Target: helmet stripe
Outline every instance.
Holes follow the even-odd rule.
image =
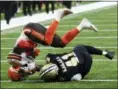
[[[52,68],[56,65],[53,65],[43,71],[42,72],[40,75],[40,77],[42,77],[52,70],[54,69]]]

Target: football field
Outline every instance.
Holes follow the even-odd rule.
[[[20,34],[21,31],[23,27],[19,27],[8,30],[10,31],[5,31],[1,33],[1,88],[117,88],[118,85],[117,84],[118,80],[116,79],[118,78],[117,73],[117,61],[118,63],[117,54],[117,30],[117,6],[113,6],[108,8],[103,8],[95,11],[91,11],[79,14],[76,14],[68,16],[61,20],[61,21],[56,32],[61,36],[68,31],[77,26],[84,17],[88,18],[91,22],[95,24],[99,30],[99,32],[95,32],[90,30],[89,31],[87,30],[80,32],[80,34],[70,43],[64,48],[59,48],[45,47],[41,45],[39,47],[41,52],[39,56],[36,59],[37,63],[40,64],[44,64],[45,62],[45,57],[47,53],[57,53],[68,52],[72,50],[75,45],[79,44],[90,45],[104,50],[108,49],[109,50],[114,50],[115,52],[115,56],[113,60],[110,60],[103,56],[93,55],[93,64],[91,70],[87,76],[81,81],[77,82],[76,81],[68,82],[62,82],[46,83],[42,82],[39,78],[39,74],[37,73],[33,75],[28,77],[27,80],[20,82],[12,82],[8,79],[7,72],[8,69],[10,65],[7,62],[7,56],[8,54],[12,49],[16,40]],[[51,21],[48,21],[40,23],[46,26],[50,24]]]

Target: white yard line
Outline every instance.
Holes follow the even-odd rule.
[[[94,59],[93,57],[93,62],[117,62],[118,60],[118,59],[109,60],[107,59]],[[3,63],[8,63],[8,61],[5,61],[1,60],[0,62]],[[34,60],[37,62],[45,61],[45,59],[43,60]],[[6,57],[7,57],[7,56],[6,55]]]
[[[105,39],[109,39],[112,38],[110,39],[114,38],[118,38],[117,36],[101,36],[93,37],[95,36],[92,37],[89,36],[85,37],[79,37],[75,39],[101,39],[101,38]],[[10,38],[5,37],[0,39],[3,40],[8,40],[13,39],[11,40],[16,40],[18,38],[15,38],[11,37],[13,38],[8,37]]]
[[[99,32],[108,32],[117,31],[118,29],[111,29],[107,28],[109,29],[102,29],[104,30],[99,29]],[[56,30],[56,32],[67,32],[68,30],[69,29],[65,30]],[[86,32],[92,32],[89,30],[85,30],[81,33]],[[20,33],[22,32],[20,31],[19,31]]]
[[[92,80],[86,79],[84,79],[78,82],[117,82],[118,80],[114,79],[96,79]],[[22,82],[42,82],[42,80],[26,80],[24,81],[19,81]],[[6,83],[4,82],[8,83],[6,82],[13,82],[10,80],[1,80],[1,83]]]
[[[113,19],[111,20],[111,19],[104,19],[102,21],[103,24],[104,22],[116,22],[117,23],[117,19]],[[76,22],[80,22],[82,19],[73,19],[70,21],[70,24],[72,22],[76,23]],[[101,22],[101,19],[98,19],[95,17],[94,18],[96,18],[96,19],[92,19],[92,22]],[[66,20],[65,21],[63,20],[63,23],[68,23],[68,20]],[[116,17],[117,17],[117,14],[116,14]],[[94,14],[93,16],[95,16]],[[101,23],[98,23],[101,24]],[[92,17],[93,18],[93,17]],[[91,18],[90,18],[91,19]],[[61,22],[60,22],[61,23]],[[110,23],[109,23],[110,24]],[[112,24],[113,24],[113,23]]]
[[[96,48],[108,48],[117,49],[117,47],[116,46],[112,46],[104,47],[96,46]],[[61,48],[57,48],[49,47],[38,47],[41,49],[61,49]],[[12,49],[14,48],[1,48],[1,50],[7,50]],[[66,47],[64,48],[62,49],[71,49],[75,47]]]
[[[91,82],[117,82],[118,80],[108,79],[104,80],[82,80],[80,81]]]
[[[114,39],[118,38],[117,36],[112,36],[104,37],[106,36],[102,37],[104,36],[100,36],[96,37],[79,37],[75,39]]]
[[[99,30],[99,32],[116,32],[118,29],[102,29],[104,30]],[[65,30],[57,30],[56,32],[64,33],[68,31],[68,30],[63,31]],[[13,31],[8,33],[19,33],[20,35],[21,31]],[[92,31],[86,30],[82,31],[85,32],[90,32]]]
[[[117,27],[117,24],[108,24],[110,25],[98,24],[100,25],[95,25],[101,27],[102,26],[107,27],[111,27],[111,25]],[[59,27],[76,27],[78,25],[74,24],[70,24],[72,25],[59,25]]]

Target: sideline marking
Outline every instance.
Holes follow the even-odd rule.
[[[28,23],[29,22],[40,22],[52,19],[54,18],[54,15],[51,13],[48,14],[48,16],[45,12],[43,13],[38,14],[34,14],[31,16],[25,16],[17,18],[12,18],[12,20],[11,20],[9,25],[5,23],[7,22],[4,20],[1,21],[1,30],[3,30],[15,27],[21,26]],[[72,7],[71,11],[72,10],[76,15],[76,13],[80,13],[89,11],[93,10],[91,11],[98,9],[98,10],[103,8],[112,6],[117,5],[117,2],[94,2],[96,3],[84,4],[86,5]],[[55,10],[55,12],[57,11],[59,10]],[[36,19],[39,18],[40,17],[40,19]]]

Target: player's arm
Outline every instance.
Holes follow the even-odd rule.
[[[9,53],[7,58],[9,63],[10,64],[14,67],[21,66],[25,64],[21,62],[22,58],[21,54],[25,51],[25,49],[21,47],[21,43],[22,44],[26,45],[24,43],[20,42],[17,43],[16,41],[16,45],[13,49],[11,53]]]
[[[34,62],[30,62],[32,63],[29,63],[23,66],[21,66],[21,70],[20,68],[19,74],[24,75],[31,75],[38,71],[40,71],[40,70],[42,66],[43,65],[39,65]]]
[[[47,65],[49,63],[52,61],[53,54],[49,53],[49,55],[48,53],[45,59]]]
[[[48,53],[50,54],[47,54],[46,58],[46,62],[47,64],[51,62],[54,63],[55,63],[57,57],[61,55],[62,54],[54,54]]]
[[[10,53],[7,58],[10,65],[11,64],[13,67],[20,66],[25,65],[22,63],[21,62],[22,57],[19,55],[14,53]]]

